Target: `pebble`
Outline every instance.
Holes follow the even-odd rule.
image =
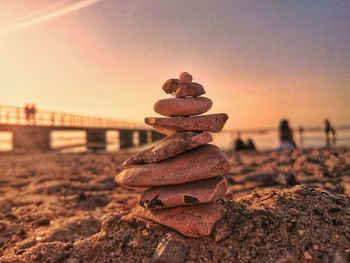
[[[150,209],[172,207],[184,205],[192,205],[200,203],[212,202],[216,201],[224,196],[227,189],[227,181],[223,176],[219,176],[210,179],[192,182],[184,184],[168,186],[150,188],[141,193],[140,204],[142,207]]]
[[[181,263],[185,262],[186,257],[187,253],[187,249],[185,243],[182,238],[172,234],[167,234],[159,243],[155,252],[153,255],[151,262],[154,263],[166,263],[170,262],[175,263]]]
[[[332,253],[331,260],[330,262],[333,263],[347,263],[349,262],[347,258],[345,253],[342,251],[336,250],[336,251]]]
[[[210,99],[203,97],[199,97],[197,98],[175,98],[163,99],[156,102],[154,106],[154,110],[161,115],[169,117],[186,116],[191,116],[198,115],[202,114],[206,112],[211,108],[213,103]]]
[[[119,173],[115,179],[117,183],[125,187],[133,188],[136,187],[143,188],[168,185],[175,185],[210,178],[224,174],[232,169],[231,168],[229,163],[225,156],[218,147],[214,145],[207,144],[182,154],[166,160],[160,163],[154,163],[135,166],[126,169]]]
[[[166,135],[170,135],[180,131],[206,131],[215,133],[220,132],[228,119],[228,115],[224,113],[216,114],[199,116],[184,118],[173,117],[171,118],[163,118],[149,117],[145,118],[145,123],[152,126],[159,132]]]
[[[197,133],[199,132],[180,132],[165,138],[159,142],[143,151],[132,156],[123,163],[123,167],[129,167],[133,165],[151,163],[156,163],[170,158],[179,154],[198,147],[202,145],[206,144],[212,141],[212,136],[207,132]]]
[[[304,258],[307,260],[312,260],[313,258],[307,251],[305,252],[304,253]]]
[[[219,242],[224,240],[228,238],[232,233],[232,231],[228,224],[229,223],[225,220],[220,220],[216,225],[215,229],[214,230],[214,238],[215,242]]]
[[[305,232],[304,230],[299,230],[297,231],[299,236],[303,236]]]

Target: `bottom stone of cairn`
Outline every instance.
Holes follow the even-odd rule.
[[[141,207],[141,206],[136,207],[127,218],[131,218],[135,217],[150,220],[163,225],[167,226],[176,230],[185,236],[197,238],[210,235],[216,222],[223,218],[226,211],[222,205],[218,203],[205,203],[191,206],[182,206],[164,209],[149,210]]]

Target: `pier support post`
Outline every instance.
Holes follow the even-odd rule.
[[[165,135],[160,133],[154,130],[153,129],[151,134],[152,142],[153,142],[161,140],[167,136]]]
[[[151,144],[152,142],[152,131],[147,131],[147,144]]]
[[[120,149],[125,149],[130,148],[134,146],[133,137],[133,135],[134,131],[130,130],[119,130],[119,135]]]
[[[147,131],[143,130],[140,130],[139,133],[139,145],[143,145],[148,143],[148,136]]]
[[[90,129],[86,131],[86,133],[87,149],[90,150],[94,151],[97,150],[106,150],[106,131],[97,129]]]
[[[50,144],[50,129],[41,128],[35,127],[17,127],[12,129],[13,135],[13,150],[15,151],[19,150],[20,151],[48,151],[51,149]]]

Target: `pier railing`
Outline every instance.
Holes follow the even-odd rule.
[[[109,119],[105,118],[92,117],[84,115],[54,112],[42,110],[38,110],[34,113],[30,113],[23,108],[11,106],[4,105],[0,105],[0,125],[30,125],[41,126],[58,127],[89,128],[112,129],[147,129],[147,126],[141,123],[124,120]]]

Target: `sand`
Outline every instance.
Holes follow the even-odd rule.
[[[331,150],[297,150],[291,153],[276,152],[227,154],[233,169],[228,176],[230,187],[225,199],[221,201],[228,211],[225,218],[216,225],[214,232],[210,237],[201,239],[191,239],[183,237],[171,229],[144,220],[121,220],[137,203],[137,191],[125,190],[115,184],[114,177],[121,168],[122,161],[131,155],[130,153],[90,153],[0,154],[0,262],[150,262],[159,242],[168,234],[177,236],[184,242],[186,249],[186,262],[339,262],[334,259],[345,259],[349,256],[350,240],[350,199],[346,194],[350,194],[350,150],[341,149]],[[295,182],[280,180],[281,174],[294,176]]]

